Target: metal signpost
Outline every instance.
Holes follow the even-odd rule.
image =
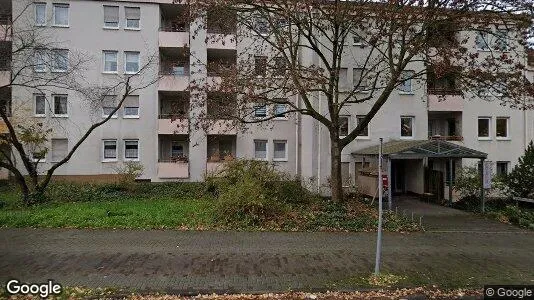
[[[381,252],[382,248],[382,221],[383,217],[382,212],[383,214],[382,203],[383,192],[382,171],[382,148],[383,138],[380,138],[379,154],[378,161],[378,188],[379,194],[378,198],[379,210],[378,229],[377,236],[376,252],[375,267],[375,275],[379,275],[380,271]]]

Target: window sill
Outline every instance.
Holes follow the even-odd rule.
[[[286,117],[280,117],[278,118],[273,118],[273,120],[278,121],[288,121],[288,118]]]
[[[52,27],[61,28],[68,28],[71,26],[69,25],[59,25],[53,24]]]
[[[35,70],[34,68],[34,72],[37,73],[46,73],[46,70]]]
[[[35,114],[34,117],[37,118],[46,118],[46,115],[44,114]]]
[[[407,95],[412,96],[416,94],[413,92],[405,92],[399,91],[399,95]]]
[[[102,74],[111,75],[117,75],[118,73],[118,71],[103,71]]]
[[[118,162],[118,159],[106,159],[102,160],[102,163],[111,163]]]
[[[511,141],[511,138],[509,137],[496,137],[496,140],[499,141]]]
[[[115,115],[110,118],[111,119],[116,119],[119,117]],[[102,115],[103,120],[104,119],[108,117],[107,115]]]
[[[133,28],[125,27],[124,30],[133,31],[141,31],[141,28]]]
[[[363,48],[365,47],[365,44],[361,43],[353,43],[353,46],[355,46]]]
[[[273,162],[288,162],[288,159],[286,158],[274,159],[273,157]]]
[[[33,163],[46,163],[46,160],[32,160]]]
[[[121,28],[119,27],[108,27],[104,26],[103,29],[106,30],[118,30]]]
[[[46,24],[34,24],[34,27],[45,27],[48,25]]]
[[[492,50],[490,49],[483,49],[477,48],[477,51],[482,52],[492,52]]]
[[[359,140],[370,140],[372,139],[368,136],[357,136],[356,139]]]
[[[478,137],[478,140],[481,141],[491,141],[492,139],[488,137]]]
[[[129,75],[136,75],[140,72],[139,71],[133,72],[126,72],[126,70],[124,74]]]
[[[54,113],[53,118],[67,118],[70,116],[66,115],[55,115]]]
[[[137,119],[141,118],[137,115],[138,116],[123,116],[123,119]]]
[[[66,70],[51,70],[52,73],[65,73],[68,71]]]
[[[138,162],[141,160],[138,158],[124,158],[124,161],[134,162]]]
[[[401,136],[400,139],[405,140],[410,140],[416,138],[413,136]]]

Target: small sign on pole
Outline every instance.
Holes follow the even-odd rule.
[[[491,184],[493,173],[493,162],[491,161],[484,161],[483,166],[483,188],[485,189],[489,189],[491,188]]]

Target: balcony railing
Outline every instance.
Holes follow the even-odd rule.
[[[435,135],[433,136],[429,136],[429,139],[432,140],[453,141],[463,141],[463,137],[461,136],[456,135],[450,136]]]
[[[174,114],[170,113],[162,113],[158,115],[158,119],[187,119],[188,117],[189,116],[185,113],[178,113]]]
[[[462,91],[460,90],[449,88],[437,88],[429,87],[428,89],[428,93],[434,95],[463,95]]]
[[[188,24],[183,23],[179,23],[172,22],[168,23],[165,23],[161,26],[160,31],[169,32],[188,32],[189,30],[189,26],[186,25]]]
[[[165,61],[160,63],[160,74],[163,75],[184,76],[189,76],[189,63],[184,61]]]

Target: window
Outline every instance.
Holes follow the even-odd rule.
[[[125,7],[126,28],[129,29],[139,29],[140,27],[140,8],[138,7]]]
[[[69,4],[61,4],[55,3],[57,4],[53,4],[54,24],[54,26],[62,26],[67,27],[69,24]]]
[[[287,113],[287,109],[285,104],[280,103],[276,103],[274,106],[274,116],[278,119],[283,119],[287,118],[286,111]],[[282,99],[281,101],[284,100],[286,99]]]
[[[102,103],[102,117],[105,118],[109,116],[113,111],[116,107],[116,96],[105,96],[105,97]],[[117,118],[117,114],[116,113],[111,117],[113,118]]]
[[[35,7],[35,25],[38,26],[45,26],[46,24],[46,3],[34,3]]]
[[[51,158],[52,162],[58,162],[60,161],[67,156],[68,152],[68,140],[66,139],[53,139],[51,140],[52,150],[52,156]]]
[[[274,141],[273,142],[273,149],[274,147],[273,160],[276,161],[286,161],[288,160],[287,149],[287,141],[285,140],[276,140]]]
[[[275,57],[274,60],[274,70],[273,75],[278,76],[284,76],[286,72],[287,67],[286,60],[284,57]]]
[[[171,144],[171,158],[176,158],[183,157],[184,155],[184,147],[182,142],[174,141],[172,141]]]
[[[46,112],[45,111],[46,100],[45,96],[41,94],[36,94],[38,95],[34,95],[35,103],[35,116],[45,116]]]
[[[124,140],[124,158],[127,160],[138,160],[139,158],[139,141],[137,140]]]
[[[44,49],[36,49],[34,55],[34,71],[37,72],[45,72],[46,70],[46,53]]]
[[[185,66],[181,63],[176,63],[171,66],[171,75],[176,76],[185,76],[186,74],[186,70]]]
[[[127,96],[124,102],[124,110],[123,117],[126,118],[139,118],[139,96]]]
[[[259,16],[255,18],[255,22],[254,27],[256,32],[261,35],[268,35],[269,33],[269,25],[268,21],[264,18],[260,16]]]
[[[364,75],[364,69],[360,68],[354,68],[353,71],[353,86],[358,90],[363,91],[367,89],[367,81],[365,77],[361,77]]]
[[[118,69],[118,61],[117,63],[118,56],[118,52],[116,51],[103,51],[104,63],[104,72],[107,73],[117,73]]]
[[[44,151],[38,151],[31,153],[31,158],[33,162],[45,162],[46,160],[46,151],[42,150]]]
[[[128,74],[134,74],[138,72],[139,72],[139,59],[140,53],[138,52],[127,52],[129,51],[125,52],[125,72]]]
[[[267,140],[255,140],[254,143],[254,158],[257,159],[263,160],[267,160]]]
[[[361,134],[357,137],[369,137],[369,129],[367,125],[363,130]],[[364,120],[366,116],[362,115],[358,115],[360,116],[356,116],[357,124],[358,126]]]
[[[341,165],[342,184],[343,187],[348,187],[351,185],[350,168],[350,163],[348,162],[342,162]]]
[[[104,10],[104,27],[109,28],[119,28],[119,6],[109,6],[105,5],[103,6]]]
[[[479,50],[488,50],[490,49],[489,45],[488,36],[488,29],[480,29],[480,31],[478,31],[477,30],[475,44],[476,42],[476,48]]]
[[[57,72],[66,72],[68,67],[68,50],[62,49],[54,49],[53,51],[52,49],[53,58],[53,62],[52,71]]]
[[[508,174],[508,167],[510,162],[506,161],[497,161],[496,164],[496,175],[499,176],[503,176]]]
[[[398,89],[403,93],[412,93],[412,79],[415,74],[415,72],[413,71],[402,71],[400,78],[401,82],[402,81]]]
[[[259,118],[265,118],[267,116],[267,112],[266,105],[262,105],[260,106],[255,106],[254,109],[254,117]]]
[[[402,117],[401,118],[401,138],[413,138],[414,136],[414,117],[408,116],[404,116]]]
[[[254,69],[255,75],[260,76],[265,76],[266,72],[267,64],[267,57],[265,56],[255,56],[255,62]]]
[[[65,118],[68,114],[67,103],[67,95],[53,95],[54,103],[54,115],[57,116],[65,116]]]
[[[339,80],[338,87],[345,87],[349,86],[348,79],[348,69],[346,68],[340,68],[339,75]]]
[[[478,138],[481,139],[490,139],[490,121],[491,119],[487,117],[479,117],[478,120]]]
[[[117,141],[115,140],[104,140],[103,143],[103,160],[106,161],[113,161],[117,160]]]
[[[496,120],[496,137],[499,139],[505,139],[509,138],[509,118],[507,117],[497,117]]]
[[[495,40],[493,46],[495,50],[504,52],[509,50],[508,49],[508,42],[509,38],[508,31],[503,29],[500,29],[496,31],[495,36]]]
[[[356,46],[364,46],[364,40],[361,36],[360,34],[354,33],[353,36],[353,45]]]
[[[339,119],[339,136],[346,136],[348,135],[349,127],[349,116],[340,116]]]

